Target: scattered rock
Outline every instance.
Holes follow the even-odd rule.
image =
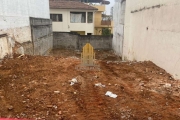
[[[61,115],[62,113],[62,111],[59,111],[58,114]]]
[[[55,109],[59,108],[55,105],[52,107]]]
[[[96,76],[95,76],[96,79],[100,77]]]
[[[113,92],[107,91],[105,95],[110,97],[115,98],[117,97],[117,95],[112,93]]]
[[[47,80],[47,78],[45,77],[43,77],[43,80]]]
[[[70,82],[70,84],[71,86],[78,82],[76,78],[73,78]]]
[[[111,83],[108,83],[109,86],[111,86]]]
[[[52,105],[47,105],[47,108],[52,108],[54,106]]]
[[[94,85],[97,87],[104,87],[106,86],[100,83],[98,83]]]
[[[139,83],[139,86],[144,86],[144,83]]]
[[[127,116],[121,116],[122,120],[123,119]]]
[[[59,91],[54,91],[54,93],[59,94],[61,92]]]
[[[13,110],[14,108],[11,104],[9,107],[8,105],[8,110]]]
[[[165,83],[164,86],[166,88],[170,88],[171,86],[171,84],[167,83]]]
[[[148,117],[148,120],[154,120],[150,117]]]

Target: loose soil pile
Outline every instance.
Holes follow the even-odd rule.
[[[151,62],[129,62],[117,61],[121,58],[116,57],[111,51],[97,51],[97,61],[101,69],[100,71],[78,71],[74,69],[76,65],[80,64],[79,53],[65,50],[58,51],[53,51],[52,56],[30,56],[26,55],[19,58],[16,56],[12,59],[5,59],[0,65],[0,117],[13,118],[23,118],[45,120],[180,120],[180,82],[174,79],[162,69],[158,67]],[[116,98],[112,98],[104,95],[108,90],[119,96]],[[74,78],[78,81],[74,85],[70,85],[70,81]],[[98,82],[106,86],[95,86]]]

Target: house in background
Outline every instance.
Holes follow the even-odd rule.
[[[104,5],[102,1],[100,4],[96,4],[92,5],[94,4],[90,5],[98,9],[99,10],[95,12],[95,21],[94,34],[97,35],[102,35],[103,29],[104,31],[107,27],[111,32],[112,35],[113,33],[113,24],[112,15],[108,15],[105,13],[105,9],[106,5],[110,2],[109,1],[105,1],[107,2],[103,1],[105,2]]]
[[[52,19],[53,31],[54,32],[76,32],[81,35],[94,35],[94,14],[96,10],[97,12],[97,8],[90,6],[81,2],[75,1],[64,1],[58,0],[54,1],[50,0],[50,18]]]

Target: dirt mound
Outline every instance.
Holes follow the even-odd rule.
[[[101,70],[99,71],[76,71],[74,67],[80,63],[80,59],[73,53],[74,57],[69,57],[67,51],[66,55],[56,56],[57,57],[49,56],[28,56],[26,55],[19,58],[17,56],[13,59],[5,59],[0,65],[0,117],[19,118],[55,120],[122,120],[180,120],[180,83],[172,78],[169,74],[152,63],[150,62],[125,62],[117,61],[113,54],[109,54],[109,60],[108,56],[101,60],[98,60]],[[110,91],[117,95],[117,98],[113,98],[105,96],[106,91]],[[72,86],[70,82],[73,78],[77,80]],[[100,82],[104,87],[94,85]]]

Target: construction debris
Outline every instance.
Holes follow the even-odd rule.
[[[170,88],[171,86],[171,84],[167,83],[165,83],[164,87],[166,88]]]
[[[107,91],[105,95],[113,98],[117,98],[117,95],[112,93],[111,91]]]
[[[95,86],[98,87],[104,87],[106,86],[100,83],[96,83]]]
[[[54,91],[54,93],[58,94],[59,93],[61,92],[59,91]]]
[[[70,84],[71,86],[78,82],[76,78],[73,78],[70,82]]]

